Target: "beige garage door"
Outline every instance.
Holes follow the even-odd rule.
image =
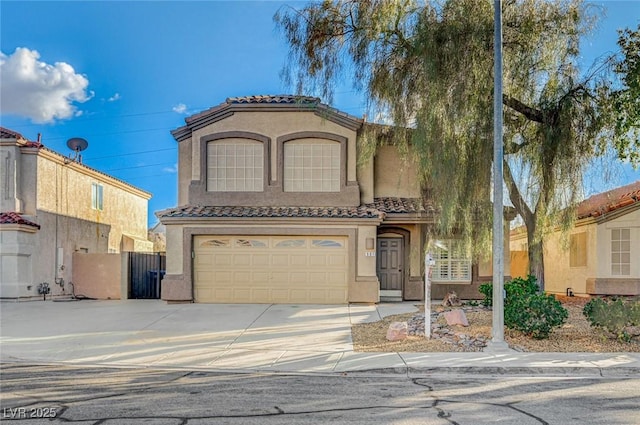
[[[347,303],[348,252],[347,237],[287,236],[196,236],[194,242],[194,294],[196,302],[223,303]]]

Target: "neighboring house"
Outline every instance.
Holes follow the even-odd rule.
[[[567,234],[557,231],[544,238],[545,291],[552,293],[566,294],[570,291],[577,295],[640,295],[640,181],[592,196],[579,204],[577,208],[577,220],[574,227]],[[511,251],[526,251],[526,232],[518,229],[511,232]]]
[[[229,98],[224,103],[187,118],[186,125],[171,132],[178,143],[178,207],[156,213],[166,227],[167,247],[167,272],[162,284],[162,298],[169,301],[260,303],[323,303],[378,302],[381,298],[418,300],[424,297],[424,248],[435,218],[434,208],[423,205],[415,166],[402,159],[395,146],[382,145],[368,161],[359,155],[359,139],[366,122],[320,103],[318,98],[283,95]],[[478,282],[491,280],[490,270],[473,263],[455,240],[445,240],[440,244],[449,250],[436,249],[433,296],[440,297],[453,288],[464,297],[479,298]]]
[[[16,132],[0,127],[0,151],[2,166],[0,173],[0,241],[1,269],[0,298],[38,297],[38,285],[46,281],[51,289],[51,295],[71,294],[72,258],[74,252],[89,253],[117,253],[123,251],[151,251],[153,243],[147,240],[147,213],[150,194],[44,147],[40,142],[29,141]]]
[[[162,252],[166,252],[166,231],[165,226],[158,222],[148,231],[148,240],[153,243],[153,252],[159,253]]]

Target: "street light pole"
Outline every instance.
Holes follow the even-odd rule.
[[[503,295],[504,281],[504,249],[503,184],[503,138],[502,69],[502,0],[494,0],[494,147],[493,170],[493,244],[492,248],[493,266],[493,310],[492,339],[489,349],[503,349],[508,347],[504,340],[504,299]]]

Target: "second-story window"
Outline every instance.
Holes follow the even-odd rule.
[[[336,142],[321,140],[295,140],[284,143],[284,191],[289,192],[339,192],[341,175],[340,158],[341,144]]]
[[[103,186],[97,183],[92,183],[92,190],[91,195],[92,209],[99,210],[103,210]]]
[[[207,146],[207,191],[227,192],[240,191],[250,192],[263,191],[264,185],[264,150],[262,142],[240,139],[226,139],[217,141],[209,142]]]

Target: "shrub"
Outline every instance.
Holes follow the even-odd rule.
[[[630,341],[632,337],[627,328],[634,326],[640,326],[640,299],[632,299],[614,298],[610,299],[594,298],[585,304],[583,309],[583,313],[592,327],[601,328],[608,332],[612,333],[617,338],[622,341]]]
[[[510,329],[518,330],[529,336],[538,339],[548,338],[549,334],[554,328],[562,325],[568,317],[568,311],[552,296],[539,293],[535,277],[530,275],[525,279],[517,278],[505,283],[504,287],[506,294],[504,305],[504,315],[505,325]],[[486,306],[492,306],[493,285],[489,283],[480,285],[479,290],[484,296],[482,303]]]
[[[484,297],[482,301],[481,302],[483,305],[488,307],[492,305],[493,301],[492,300],[493,291],[493,287],[492,283],[484,283],[479,286],[479,291]]]
[[[535,277],[529,274],[526,279],[520,278],[516,278],[504,284],[504,289],[506,293],[506,301],[512,298],[521,297],[528,294],[535,294],[538,292],[538,288]],[[486,306],[491,306],[493,302],[492,298],[493,294],[493,283],[486,283],[479,286],[479,291],[484,297],[482,304]]]
[[[509,302],[505,302],[504,318],[505,324],[508,328],[518,330],[536,339],[543,339],[548,338],[553,328],[560,326],[564,323],[568,317],[568,312],[554,296],[540,293],[535,294],[525,294],[521,296],[511,298]]]

